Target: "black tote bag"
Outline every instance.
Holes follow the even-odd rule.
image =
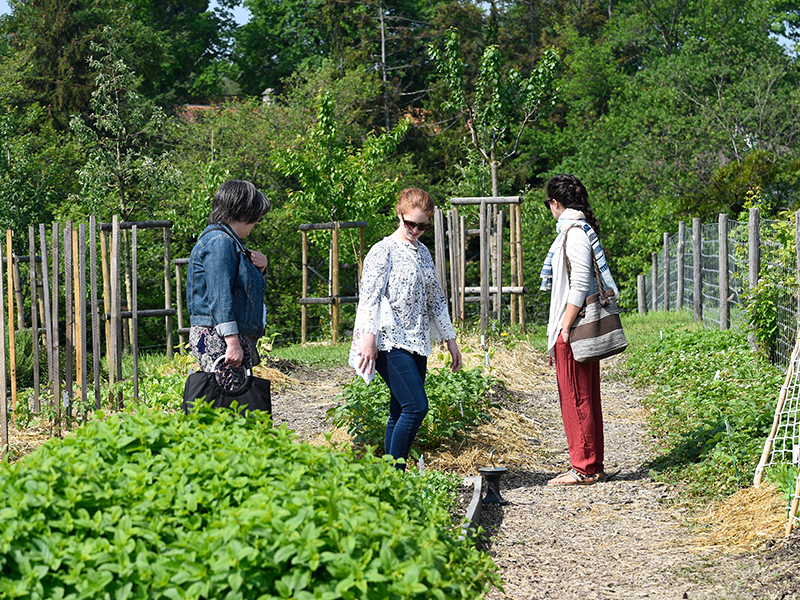
[[[235,400],[238,404],[239,413],[246,416],[248,411],[263,411],[271,414],[271,389],[269,380],[252,376],[252,369],[246,369],[246,379],[242,386],[234,390],[225,390],[217,381],[216,372],[208,373],[201,371],[190,374],[185,385],[182,406],[184,413],[189,413],[196,401],[200,400],[209,403],[215,408],[230,408]]]

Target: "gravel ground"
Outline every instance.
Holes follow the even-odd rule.
[[[800,600],[800,536],[794,535],[755,555],[730,555],[698,549],[693,537],[694,518],[675,501],[678,490],[650,480],[646,466],[653,445],[645,433],[642,393],[623,378],[609,376],[614,367],[610,360],[602,382],[606,443],[606,471],[619,473],[608,481],[591,486],[547,487],[546,481],[569,466],[554,380],[536,390],[510,390],[518,399],[515,408],[542,426],[541,439],[532,444],[529,460],[511,466],[501,483],[501,494],[509,502],[506,506],[484,505],[482,523],[485,533],[477,543],[492,555],[504,579],[504,591],[493,590],[485,597],[489,600],[580,599],[743,599]],[[311,440],[330,430],[324,412],[335,404],[341,385],[352,377],[350,369],[300,370],[291,373],[296,382],[272,394],[275,424],[287,423],[303,439]]]

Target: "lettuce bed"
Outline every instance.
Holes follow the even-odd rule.
[[[87,424],[68,438],[49,442],[16,465],[4,466],[0,481],[0,597],[33,599],[126,598],[259,599],[416,598],[481,598],[490,584],[499,582],[492,561],[466,542],[458,541],[447,510],[429,501],[419,481],[368,455],[357,459],[348,451],[333,451],[295,442],[286,428],[275,429],[267,418],[253,421],[203,407],[190,417],[154,411],[118,415]]]

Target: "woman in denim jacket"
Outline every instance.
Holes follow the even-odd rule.
[[[209,225],[201,234],[190,255],[187,277],[187,306],[190,316],[190,350],[204,372],[213,372],[216,360],[224,356],[224,364],[217,367],[220,381],[227,388],[237,387],[243,374],[242,365],[253,367],[261,362],[255,345],[264,332],[265,309],[264,305],[266,258],[262,253],[246,249],[242,241],[270,209],[270,202],[250,181],[232,180],[222,184],[215,193],[208,221]]]

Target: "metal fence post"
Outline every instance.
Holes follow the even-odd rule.
[[[692,227],[693,265],[694,263],[693,276],[693,309],[695,322],[702,322],[703,317],[702,296],[703,292],[702,261],[702,224],[700,218],[693,218]]]
[[[728,246],[728,214],[719,214],[719,226],[718,230],[719,250],[719,300],[720,322],[720,329],[727,330],[730,325],[729,296]]]

